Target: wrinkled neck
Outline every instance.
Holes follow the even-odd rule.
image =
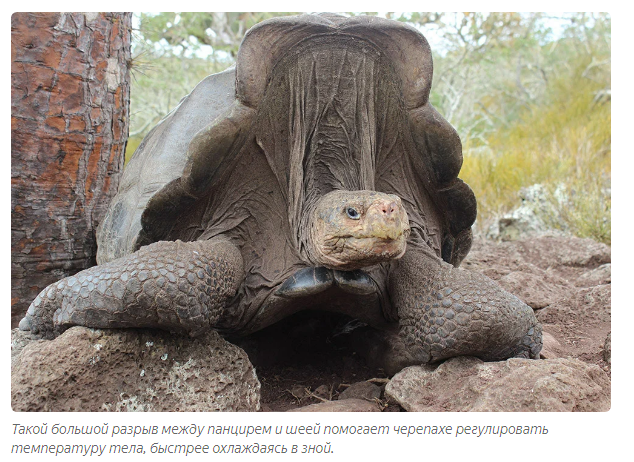
[[[302,189],[307,198],[313,195],[320,197],[333,190],[347,190],[374,189],[374,181],[376,150],[376,119],[375,108],[378,73],[376,60],[368,57],[366,53],[348,48],[328,49],[327,59],[315,61],[313,56],[308,55],[299,60],[295,69],[294,84],[290,86],[291,94],[293,138],[291,148],[294,158],[302,160]],[[303,85],[311,85],[313,89],[307,89]]]
[[[310,221],[318,200],[332,190],[375,190],[375,177],[378,147],[385,142],[380,132],[389,122],[386,108],[393,104],[395,75],[391,67],[373,44],[359,39],[349,40],[333,37],[318,37],[297,46],[276,66],[260,112],[258,145],[266,157],[285,195],[290,229],[296,232],[290,237],[302,260],[311,261]]]
[[[289,192],[299,195],[302,201],[298,218],[300,252],[309,260],[314,261],[314,254],[312,250],[311,223],[316,203],[326,194],[334,190],[373,190],[376,158],[376,115],[377,87],[380,74],[378,70],[378,58],[368,53],[369,48],[359,49],[356,45],[336,48],[329,48],[301,55],[290,72],[290,99],[291,159],[299,168],[292,170]]]
[[[310,202],[304,204],[304,208],[305,212],[301,218],[300,232],[298,238],[299,238],[300,252],[305,261],[309,263],[313,266],[319,266],[318,252],[316,246],[315,211],[318,201],[313,198]]]

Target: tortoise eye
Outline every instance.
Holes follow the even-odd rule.
[[[358,211],[354,208],[353,207],[349,207],[346,209],[346,213],[348,217],[354,220],[356,220],[360,219],[360,215]]]

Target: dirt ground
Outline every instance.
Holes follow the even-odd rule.
[[[344,316],[320,312],[304,312],[257,333],[246,339],[228,339],[243,348],[254,365],[261,384],[261,403],[263,411],[284,411],[322,402],[335,400],[351,384],[363,381],[371,381],[383,389],[388,378],[383,370],[369,368],[362,357],[354,351],[352,336],[347,331],[351,323],[350,319]],[[378,405],[385,411],[401,411],[400,406],[379,399]]]
[[[542,237],[500,243],[478,239],[462,266],[486,274],[534,308],[545,332],[542,356],[546,358],[570,356],[598,366],[610,374],[610,367],[604,356],[605,340],[611,329],[610,268],[610,248],[588,240],[560,237]],[[347,387],[356,382],[369,381],[383,389],[388,378],[383,370],[369,368],[362,357],[354,349],[351,329],[356,324],[351,320],[339,315],[306,312],[297,315],[245,339],[228,339],[243,348],[255,366],[262,386],[261,402],[263,411],[285,411],[336,399]],[[376,401],[382,411],[403,411],[398,405],[385,399],[381,392],[381,398]]]

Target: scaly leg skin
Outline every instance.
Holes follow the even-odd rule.
[[[424,249],[413,247],[408,250],[390,276],[390,295],[398,312],[400,329],[399,335],[408,351],[408,356],[416,358],[416,362],[423,363],[432,362],[460,355],[472,355],[488,361],[502,360],[512,357],[537,358],[542,346],[541,326],[537,321],[532,309],[516,297],[505,291],[495,282],[484,276],[474,272],[455,268],[436,257]]]
[[[243,262],[239,250],[225,239],[215,239],[208,241],[182,242],[158,242],[147,246],[132,254],[86,270],[52,284],[42,291],[32,303],[19,326],[21,330],[29,330],[34,334],[47,338],[53,338],[71,326],[78,325],[95,328],[149,327],[187,333],[192,336],[200,335],[214,327],[223,316],[225,304],[234,296],[243,279]]]

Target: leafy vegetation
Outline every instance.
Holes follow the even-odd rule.
[[[534,184],[544,185],[550,206],[541,218],[552,226],[610,244],[611,118],[610,87],[611,23],[609,15],[578,13],[553,17],[542,14],[494,13],[415,13],[387,14],[389,18],[410,23],[431,39],[435,67],[431,101],[457,129],[463,142],[464,163],[460,176],[474,189],[479,203],[478,228],[483,232],[493,220],[519,205],[518,190]],[[141,14],[134,44],[131,133],[126,156],[131,154],[145,134],[163,117],[206,75],[223,70],[233,64],[240,41],[246,30],[261,20],[287,13],[162,13],[157,15]]]

